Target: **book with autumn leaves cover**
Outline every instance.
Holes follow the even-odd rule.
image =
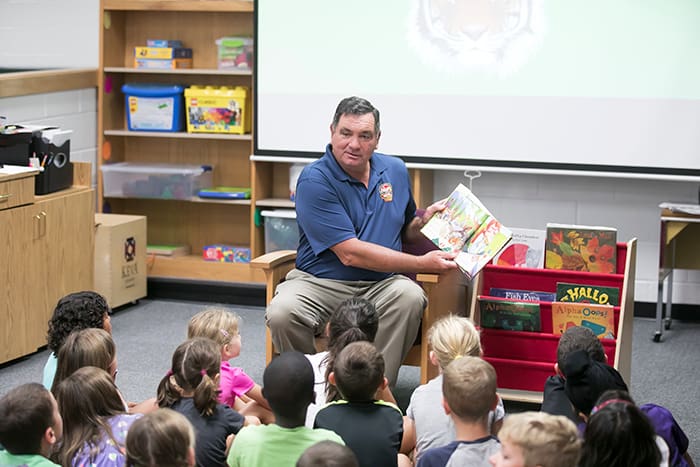
[[[545,269],[553,269],[583,271],[599,273],[615,273],[617,262],[617,233],[616,229],[608,227],[555,224],[547,224],[547,233],[545,257]]]

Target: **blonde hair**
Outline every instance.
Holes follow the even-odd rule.
[[[481,357],[482,351],[479,332],[470,319],[453,315],[450,314],[434,323],[428,333],[428,337],[429,343],[438,361],[439,366],[443,371],[451,361],[464,356]]]
[[[510,415],[506,417],[499,433],[499,438],[515,445],[521,449],[525,467],[532,467],[536,466],[551,467],[578,465],[582,443],[578,435],[578,431],[574,423],[566,417],[553,415],[547,413],[530,411]]]
[[[199,337],[204,337],[212,340],[221,347],[229,343],[239,332],[239,317],[234,313],[224,308],[214,307],[209,307],[193,316],[188,323],[188,339]]]
[[[190,465],[188,458],[188,451],[195,448],[195,434],[192,426],[185,416],[173,410],[166,408],[162,408],[145,415],[133,423],[128,432],[126,440],[126,467],[152,467],[165,466],[186,467]]]

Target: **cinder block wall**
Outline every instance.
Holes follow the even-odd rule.
[[[97,95],[95,87],[88,89],[23,96],[0,98],[0,115],[7,117],[7,123],[54,126],[74,131],[71,139],[71,161],[78,162],[91,162],[93,172],[93,187],[96,183],[97,129]]]
[[[668,201],[698,203],[698,184],[689,182],[675,182],[591,177],[484,173],[481,178],[475,179],[472,186],[474,192],[493,214],[507,226],[544,229],[547,222],[609,226],[618,228],[618,241],[625,241],[633,237],[638,238],[638,248],[635,290],[635,301],[655,303],[657,298],[659,243],[660,229],[659,220],[660,210],[658,206],[661,202]],[[700,271],[677,270],[674,274],[673,303],[700,304]],[[440,171],[435,174],[435,200],[448,196],[454,186],[461,182],[469,187],[469,182],[460,171]]]

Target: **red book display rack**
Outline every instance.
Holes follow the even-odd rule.
[[[470,316],[478,326],[480,322],[478,296],[488,296],[492,287],[536,291],[555,292],[557,283],[562,282],[613,287],[620,289],[620,304],[614,308],[615,316],[615,339],[602,339],[608,360],[621,374],[629,385],[630,379],[632,326],[636,256],[636,237],[625,243],[617,243],[617,269],[615,274],[606,274],[548,269],[519,268],[489,265],[475,278],[470,308]],[[498,379],[499,393],[503,399],[538,403],[542,401],[542,392],[546,378],[554,374],[554,366],[559,338],[552,331],[551,302],[540,302],[541,332],[528,332],[481,328],[481,338],[485,359],[495,367]]]

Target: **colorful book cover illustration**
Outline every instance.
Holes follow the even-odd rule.
[[[569,328],[575,326],[582,326],[590,328],[599,338],[614,339],[614,310],[613,306],[582,303],[552,302],[552,315],[553,333],[556,335],[561,335]]]
[[[620,292],[618,288],[583,284],[576,284],[561,282],[557,283],[556,301],[586,303],[615,306],[619,305],[619,298]]]
[[[545,268],[583,271],[601,273],[616,273],[617,249],[616,245],[617,233],[616,229],[608,227],[567,225],[559,224],[547,224],[547,234],[545,258]]]
[[[437,213],[426,223],[421,232],[442,250],[458,253],[455,261],[470,280],[507,244],[512,235],[511,231],[500,223],[486,208],[471,191],[460,183],[447,199],[445,210]]]
[[[515,228],[511,228],[512,234],[512,239],[506,247],[494,257],[493,264],[501,266],[537,268],[543,268],[546,234],[546,230]]]
[[[538,332],[541,330],[540,307],[538,303],[491,299],[479,296],[480,318],[480,326],[487,328],[493,328],[517,331],[529,331]]]
[[[520,301],[537,302],[541,301],[552,302],[556,300],[556,294],[551,292],[535,291],[513,289],[509,289],[492,287],[489,291],[490,296]]]

